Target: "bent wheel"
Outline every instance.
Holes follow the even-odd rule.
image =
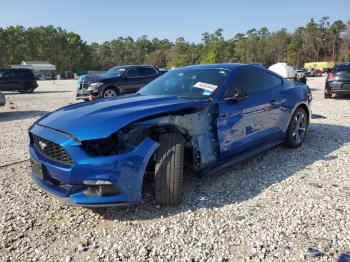
[[[308,116],[306,112],[303,108],[299,107],[300,108],[297,108],[293,115],[289,124],[285,141],[285,143],[288,147],[295,148],[300,147],[303,143],[304,142],[308,127],[309,123],[309,121]]]
[[[175,205],[181,202],[182,198],[183,184],[183,173],[184,151],[184,144],[182,136],[178,134],[174,133],[169,133],[167,134],[160,134],[159,141],[160,145],[156,152],[155,179],[155,200],[157,204],[164,205]]]

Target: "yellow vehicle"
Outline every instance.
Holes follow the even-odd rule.
[[[309,62],[304,64],[304,68],[308,70],[309,72],[312,69],[318,70],[317,69],[322,71],[325,68],[333,68],[335,66],[335,62],[333,61],[325,61],[321,62]]]

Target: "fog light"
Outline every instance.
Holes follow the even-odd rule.
[[[90,186],[86,186],[85,190],[83,192],[86,196],[93,197],[97,197],[110,196],[117,195],[120,193],[119,190],[112,185],[88,185]]]
[[[110,181],[100,180],[86,180],[82,182],[85,185],[111,185],[112,183]]]

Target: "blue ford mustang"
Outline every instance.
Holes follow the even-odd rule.
[[[135,94],[70,105],[52,112],[39,120],[29,129],[30,141],[29,149],[32,163],[32,178],[42,189],[60,198],[67,204],[89,206],[97,206],[133,203],[140,200],[144,176],[149,174],[154,179],[155,201],[162,205],[174,205],[180,202],[182,197],[183,168],[202,173],[211,173],[281,143],[293,148],[301,146],[306,135],[310,118],[311,91],[306,85],[293,83],[266,69],[254,65],[234,64],[214,64],[190,66],[173,70],[150,83]]]

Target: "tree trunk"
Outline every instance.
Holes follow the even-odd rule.
[[[332,61],[334,61],[335,52],[336,40],[336,36],[334,36],[332,50]]]

